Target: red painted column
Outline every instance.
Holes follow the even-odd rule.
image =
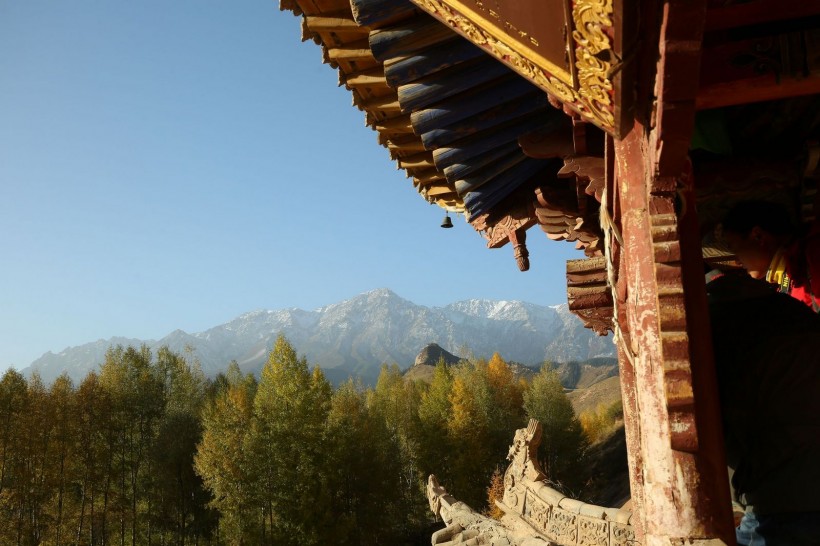
[[[614,189],[616,221],[622,240],[618,254],[617,309],[620,327],[619,355],[621,362],[625,417],[634,502],[647,545],[696,544],[735,544],[715,384],[695,211],[685,206],[677,212],[679,190],[685,196],[688,179],[684,171],[677,177],[658,177],[655,167],[651,135],[638,123],[625,139],[615,143],[616,159]]]

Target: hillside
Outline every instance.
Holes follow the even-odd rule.
[[[618,376],[612,376],[586,387],[581,387],[568,391],[568,395],[577,416],[586,411],[596,411],[601,405],[608,406],[621,398],[620,384]]]

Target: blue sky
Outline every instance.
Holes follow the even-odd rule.
[[[458,216],[453,230],[438,228],[444,211],[423,201],[383,148],[331,68],[322,64],[319,46],[300,42],[300,21],[289,12],[280,12],[276,0],[77,1],[0,0],[0,369],[26,366],[45,352],[114,336],[158,339],[178,328],[191,332],[202,331],[253,309],[296,307],[312,309],[383,286],[416,303],[435,307],[467,298],[518,299],[546,305],[565,302],[564,260],[582,256],[569,243],[550,242],[537,228],[529,231],[532,270],[518,273],[510,248],[487,250],[483,238]]]

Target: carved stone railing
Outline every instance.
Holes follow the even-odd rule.
[[[543,545],[576,546],[641,546],[632,523],[632,513],[627,510],[597,506],[569,498],[546,484],[546,478],[536,459],[537,448],[540,444],[542,430],[539,421],[531,419],[527,428],[517,430],[508,457],[510,464],[505,473],[503,499],[495,503],[505,514],[500,522],[479,515],[468,506],[455,500],[431,475],[428,485],[428,499],[433,512],[444,519],[447,527],[433,535],[432,544],[461,544],[527,546]]]

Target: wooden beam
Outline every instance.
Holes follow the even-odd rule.
[[[532,93],[509,101],[502,99],[497,106],[483,112],[477,116],[457,122],[449,126],[431,130],[420,135],[427,149],[435,149],[484,131],[491,131],[507,123],[525,116],[532,116],[551,108],[548,104],[547,95],[534,88]]]
[[[592,329],[599,335],[604,335],[613,328],[613,304],[612,293],[608,283],[608,277],[605,258],[601,256],[592,258],[575,260],[568,260],[566,266],[568,307],[571,312],[583,320],[585,327]]]
[[[528,159],[520,150],[514,150],[513,152],[469,176],[455,181],[454,186],[458,194],[462,196],[481,187],[488,182],[507,171],[513,168],[520,163]]]
[[[366,25],[375,28],[396,20],[410,16],[416,12],[415,6],[410,2],[406,0],[350,0],[350,4],[354,20],[361,25]]]
[[[426,186],[434,184],[446,184],[446,180],[442,177],[437,177],[435,176],[428,178],[413,176],[414,184],[421,186]]]
[[[412,152],[416,153],[425,151],[424,147],[420,140],[416,139],[410,142],[402,143],[396,143],[392,140],[388,140],[387,146],[389,150],[397,152]],[[444,174],[440,176],[444,179]]]
[[[512,140],[504,144],[497,146],[490,151],[478,157],[473,158],[469,161],[461,163],[455,163],[446,167],[442,171],[450,182],[454,182],[470,175],[491,164],[515,150],[519,148],[518,144],[516,140]]]
[[[414,110],[411,114],[411,121],[417,133],[421,134],[429,131],[447,126],[490,109],[498,104],[500,96],[506,101],[511,101],[532,91],[535,87],[525,80],[510,73],[508,77],[503,77],[455,96],[443,100],[427,108],[420,110]],[[385,74],[389,81],[388,71],[389,67],[385,64]]]
[[[402,158],[398,160],[400,167],[405,169],[420,168],[427,169],[435,167],[432,156],[428,151],[424,153],[419,154],[406,158]]]
[[[479,58],[485,54],[480,48],[457,35],[453,35],[450,41],[438,44],[434,47],[420,50],[414,55],[402,58],[394,58],[385,61],[385,75],[390,86],[395,87],[409,83],[434,73],[471,60]]]
[[[351,18],[336,17],[316,16],[306,16],[305,21],[306,27],[313,32],[339,31],[368,34],[370,29],[368,27],[359,25]]]
[[[382,62],[392,58],[408,56],[428,47],[450,40],[456,36],[455,32],[447,26],[430,17],[416,17],[406,24],[393,26],[386,28],[372,31],[369,36],[369,44],[375,58]]]
[[[442,195],[452,194],[453,190],[449,186],[442,184],[443,185],[435,184],[431,184],[427,189],[427,195],[431,197],[444,196]]]
[[[376,125],[376,130],[380,132],[403,133],[413,133],[412,127],[409,120],[409,115],[402,116],[379,121]]]
[[[504,171],[491,180],[487,181],[479,188],[464,195],[465,207],[473,214],[479,214],[492,211],[493,207],[501,202],[517,188],[535,177],[547,166],[548,161],[534,159],[525,157],[525,160]]]
[[[451,146],[438,148],[433,152],[438,168],[444,169],[457,163],[466,163],[487,153],[495,150],[498,146],[505,145],[511,141],[515,141],[516,147],[518,137],[539,127],[556,127],[564,121],[565,116],[557,110],[549,110],[512,123],[487,135],[479,134],[465,140],[453,143]]]
[[[708,32],[761,24],[769,25],[775,22],[791,19],[799,19],[814,16],[820,14],[820,3],[810,0],[756,0],[748,2],[711,7],[707,10],[704,31]]]
[[[699,88],[696,100],[696,108],[700,110],[714,108],[780,99],[811,95],[820,93],[820,77],[813,76],[802,79],[784,79],[778,82],[773,74],[758,77],[711,84],[706,83]]]
[[[365,101],[360,102],[358,106],[368,111],[373,111],[377,110],[387,112],[401,112],[401,107],[395,95],[387,95],[383,97],[379,97]]]
[[[430,169],[425,171],[418,170],[414,172],[413,177],[419,182],[423,184],[427,184],[435,182],[441,180],[443,180],[443,176],[436,169]]]
[[[704,42],[696,103],[698,110],[816,94],[820,91],[820,17],[811,20],[799,22],[805,27],[793,31],[779,27],[765,28],[765,33],[752,35],[741,29],[736,33],[719,34],[708,42]],[[679,75],[676,84],[682,84],[685,77]],[[813,2],[816,6],[820,10],[820,3]]]
[[[341,46],[327,48],[328,59],[336,61],[341,60],[373,59],[373,56],[366,42],[361,41]]]
[[[344,75],[344,84],[350,87],[359,87],[379,85],[386,86],[387,84],[382,68],[379,66],[368,70],[353,72]]]
[[[435,105],[442,100],[506,75],[510,74],[510,70],[505,66],[490,58],[484,60],[463,64],[441,73],[436,73],[421,79],[413,83],[401,86],[397,89],[398,97],[404,111],[413,111]]]

